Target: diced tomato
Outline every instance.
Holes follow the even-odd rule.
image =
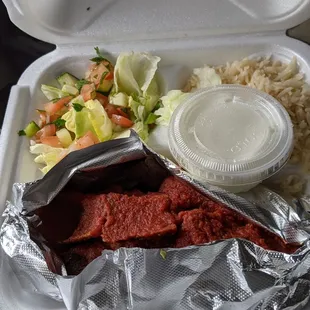
[[[109,117],[110,118],[111,118],[113,114],[119,114],[117,108],[109,103],[108,97],[105,96],[97,92],[96,94],[96,98],[102,105],[107,113]]]
[[[94,69],[95,71],[95,69],[97,65],[96,63],[92,63],[89,65],[88,72],[90,75]],[[89,78],[89,76],[86,76],[86,78]]]
[[[71,96],[66,96],[68,97],[60,98],[58,101],[54,102],[50,102],[45,104],[45,107],[44,107],[47,114],[48,115],[53,115],[57,113],[60,110],[67,104],[71,101],[73,97]]]
[[[104,73],[109,72],[109,69],[105,66],[103,62],[101,62],[101,63],[92,68],[91,72],[88,79],[92,82],[97,86],[100,84],[103,74],[106,74]]]
[[[87,101],[95,98],[96,97],[95,86],[92,82],[91,84],[87,84],[83,85],[83,86],[80,93],[81,93],[82,96],[84,101],[86,102]]]
[[[47,137],[41,137],[40,142],[41,140],[41,143],[54,147],[62,147],[62,146],[57,136],[49,136]]]
[[[117,112],[119,112],[117,114],[122,116],[126,118],[130,118],[129,117],[121,108],[117,108]]]
[[[96,98],[101,104],[104,108],[105,108],[108,103],[109,105],[109,101],[108,97],[105,96],[98,92],[96,92]]]
[[[62,116],[59,116],[61,115],[56,114],[49,117],[49,122],[53,122]]]
[[[82,149],[93,145],[99,143],[99,141],[97,137],[90,131],[88,131],[84,136],[80,138],[76,141],[76,145],[77,149]]]
[[[36,138],[36,140],[40,140],[41,142],[41,138],[49,137],[51,136],[55,136],[57,128],[56,127],[54,124],[50,124],[45,126],[37,132],[35,136]]]
[[[44,127],[48,122],[49,124],[49,117],[46,112],[47,111],[38,110],[37,111],[39,114],[40,119],[39,122],[39,126],[40,128]]]
[[[133,126],[133,122],[127,118],[120,115],[113,114],[111,117],[111,121],[116,124],[122,127],[128,128]]]
[[[111,117],[112,119],[112,115],[118,115],[119,113],[116,107],[110,104],[106,104],[108,105],[105,108],[105,109],[110,119]]]
[[[111,71],[105,76],[105,80],[113,80],[114,79],[114,75],[113,71]]]
[[[96,144],[100,142],[98,138],[92,131],[88,131],[82,138],[84,137],[88,137],[93,140],[95,144]]]
[[[126,118],[130,118],[129,117],[121,108],[117,108],[117,107],[109,103],[109,98],[97,92],[96,94],[96,98],[102,105],[105,109],[110,119],[111,118],[113,114],[122,116]]]

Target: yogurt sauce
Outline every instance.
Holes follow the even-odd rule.
[[[168,134],[170,150],[176,161],[195,178],[202,182],[210,183],[237,192],[247,190],[280,170],[287,161],[293,149],[293,135],[292,124],[289,116],[281,104],[272,97],[253,88],[236,85],[220,85],[215,87],[203,89],[194,93],[178,106],[174,112],[170,121]]]
[[[193,132],[195,139],[199,146],[212,156],[216,158],[235,162],[252,159],[263,146],[270,135],[270,125],[266,117],[245,103],[234,99],[229,102],[214,101],[206,103],[201,110],[193,126],[188,130]]]

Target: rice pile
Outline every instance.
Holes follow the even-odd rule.
[[[240,61],[235,61],[219,67],[214,67],[215,71],[222,79],[222,84],[237,84],[246,85],[258,89],[267,93],[274,97],[285,107],[291,118],[294,128],[294,150],[291,159],[291,163],[298,164],[302,167],[304,172],[308,174],[310,171],[310,87],[305,81],[304,76],[299,70],[295,56],[290,63],[286,64],[268,57],[259,59],[244,59]],[[294,174],[282,180],[280,185],[283,190],[288,191],[292,194],[299,194],[304,187],[305,181],[301,176]],[[199,84],[199,77],[193,73],[184,90],[185,91],[191,91],[197,88]]]

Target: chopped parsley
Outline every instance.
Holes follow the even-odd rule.
[[[91,84],[89,83],[91,82],[84,79],[80,79],[82,80],[78,80],[75,85],[79,92],[81,91],[82,87],[86,84]]]
[[[55,124],[58,128],[63,127],[64,127],[66,122],[64,119],[59,118],[57,119],[52,123]]]
[[[105,78],[109,72],[107,71],[103,73],[101,77],[101,81],[99,82],[103,83],[102,82]]]
[[[161,109],[162,104],[160,99],[155,106],[153,110],[153,112],[159,109],[160,107]]]
[[[18,135],[21,136],[25,136],[26,134],[27,133],[23,130],[19,130],[21,131],[18,131]]]
[[[154,113],[150,113],[145,121],[145,124],[149,125],[154,124],[156,120],[159,116],[155,115]]]
[[[72,104],[75,111],[80,112],[84,107],[81,105],[77,103],[74,103]]]
[[[93,48],[95,49],[97,55],[98,56],[91,59],[89,59],[97,64],[101,63],[103,61],[107,61],[109,64],[109,61],[105,58],[104,58],[100,52],[99,48],[97,47]]]

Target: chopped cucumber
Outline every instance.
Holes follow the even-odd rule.
[[[102,76],[100,80],[100,84],[97,86],[97,90],[101,92],[109,92],[111,89],[113,85],[113,79],[109,80],[104,79],[106,78],[106,76],[111,72],[104,72],[102,75]]]
[[[30,138],[36,134],[40,129],[40,127],[33,121],[31,121],[25,128],[24,130],[19,131],[18,135],[25,135]]]
[[[62,91],[70,94],[71,95],[77,96],[79,93],[78,89],[76,87],[69,85],[65,84],[67,85],[65,85],[62,87]]]
[[[113,81],[111,80],[102,80],[98,86],[97,89],[99,92],[103,92],[105,93],[110,92],[108,91],[112,88],[113,84]]]
[[[56,134],[60,142],[64,148],[66,148],[72,143],[72,139],[70,134],[68,130],[65,128],[63,128],[56,132]]]
[[[126,108],[128,105],[128,95],[124,93],[119,93],[112,96],[110,96],[109,99],[110,103],[114,105],[120,106]]]
[[[80,92],[82,88],[85,84],[90,84],[91,82],[84,79],[80,79],[82,80],[78,80],[75,85],[76,89],[77,88]]]
[[[76,77],[71,74],[67,72],[66,72],[57,77],[57,80],[61,86],[62,88],[65,85],[71,86],[75,86],[78,80]]]
[[[55,87],[42,84],[41,86],[41,90],[45,96],[46,96],[48,100],[53,100],[58,98],[62,98],[70,95],[70,94],[59,89]]]

